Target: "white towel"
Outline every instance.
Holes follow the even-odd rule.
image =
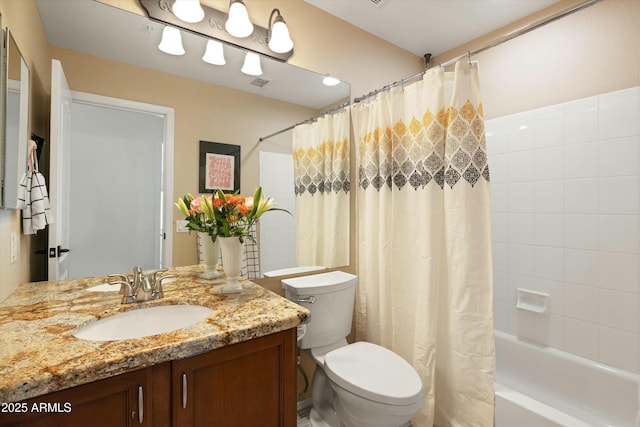
[[[46,184],[44,176],[38,170],[38,165],[36,157],[36,152],[37,144],[30,139],[28,148],[29,164],[29,169],[26,175],[26,179],[21,182],[20,198],[24,200],[24,209],[22,210],[23,224],[23,230],[24,234],[34,234],[38,231],[43,229],[49,224],[53,223],[53,216],[51,212]]]

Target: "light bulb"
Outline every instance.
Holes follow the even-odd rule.
[[[172,7],[172,11],[176,17],[185,22],[192,23],[196,23],[202,21],[205,15],[204,11],[201,6],[198,0],[176,0]]]
[[[183,55],[185,51],[182,44],[181,35],[179,30],[173,27],[166,26],[163,31],[161,41],[158,47],[160,50],[168,54],[175,55]]]
[[[226,31],[231,35],[235,37],[242,38],[250,36],[253,32],[253,25],[250,21],[246,7],[242,1],[234,1],[230,6],[228,18],[225,24]]]
[[[260,61],[260,57],[255,53],[251,52],[247,52],[245,58],[243,66],[241,70],[244,73],[248,75],[257,76],[262,75],[262,71]]]
[[[224,57],[223,46],[221,42],[213,40],[208,40],[204,56],[201,58],[207,63],[215,65],[224,65],[226,62]]]
[[[339,84],[340,82],[340,80],[334,77],[328,75],[326,76],[325,76],[323,80],[323,84],[327,86],[335,86]]]
[[[271,31],[271,36],[268,45],[270,49],[274,52],[279,53],[285,53],[290,51],[293,47],[293,41],[291,40],[287,25],[279,15],[273,25]]]

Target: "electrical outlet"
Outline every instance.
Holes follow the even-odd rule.
[[[11,234],[10,239],[10,264],[14,264],[17,260],[17,235],[15,234]]]
[[[187,229],[188,221],[186,220],[176,220],[176,232],[180,233],[184,233],[189,231],[188,227]]]

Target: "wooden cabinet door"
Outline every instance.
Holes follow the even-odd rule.
[[[225,347],[197,356],[173,362],[172,377],[174,426],[190,427],[295,427],[297,422],[296,415],[296,385],[295,381],[296,367],[296,328]]]
[[[151,417],[152,379],[152,368],[148,368],[64,390],[13,404],[3,404],[3,410],[0,414],[0,426],[31,427],[135,427],[152,427]]]

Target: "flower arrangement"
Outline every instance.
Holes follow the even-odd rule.
[[[187,229],[208,233],[214,242],[219,237],[238,237],[242,243],[245,238],[254,239],[251,233],[251,227],[265,212],[277,210],[290,213],[284,209],[276,208],[273,199],[262,195],[262,188],[258,186],[252,198],[246,198],[237,194],[226,194],[219,189],[211,196],[203,196],[195,197],[189,193],[175,204],[184,215],[188,222]]]

